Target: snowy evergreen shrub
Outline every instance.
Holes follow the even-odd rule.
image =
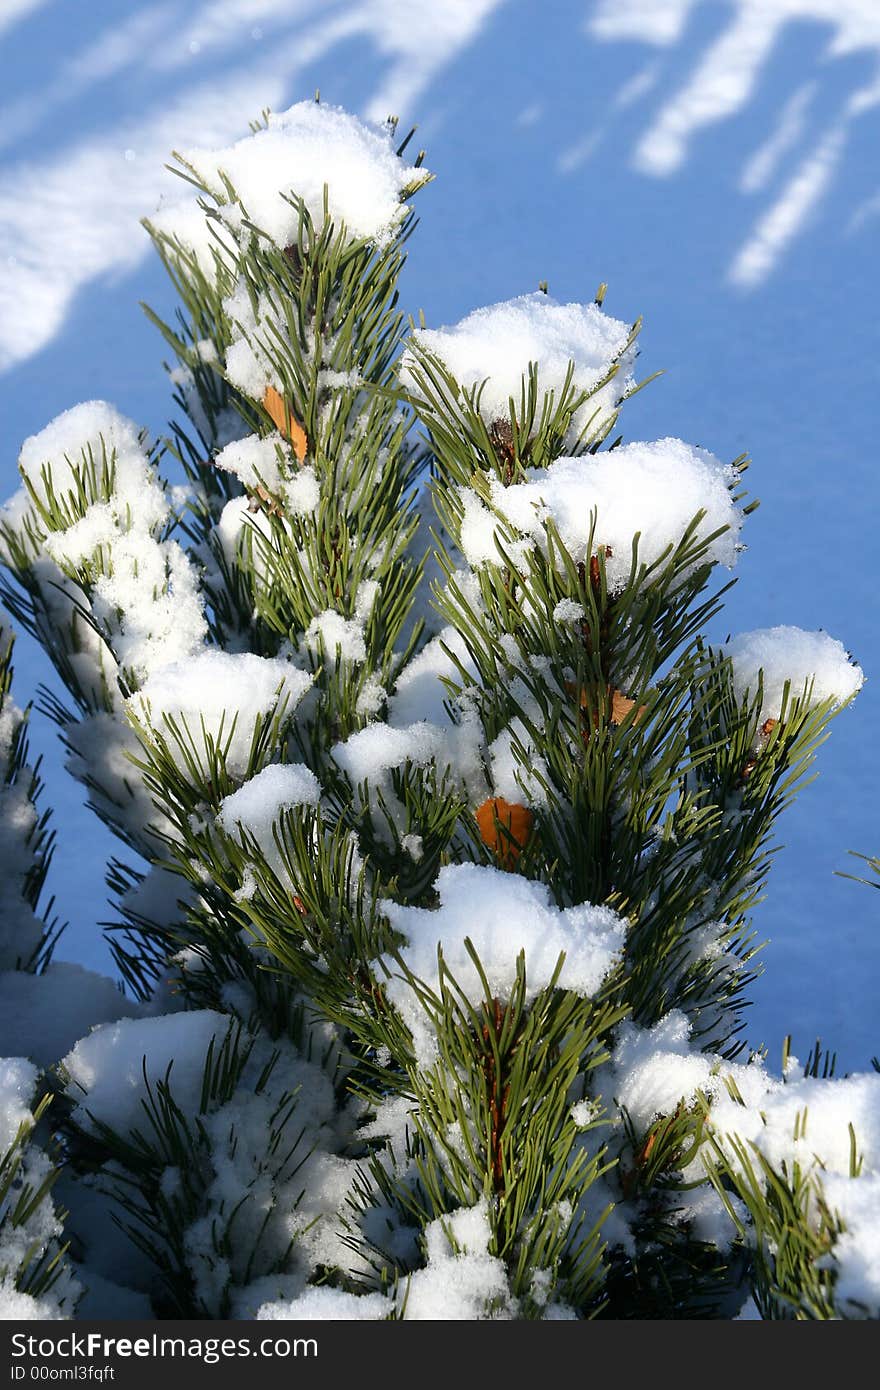
[[[121,841],[107,874],[115,918],[108,935],[123,986],[49,957],[55,930],[38,904],[52,842],[24,759],[20,716],[2,710],[3,992],[24,1022],[4,1032],[0,1271],[9,1316],[318,1319],[522,1319],[879,1316],[880,1075],[835,1078],[818,1051],[776,1075],[744,1039],[746,996],[758,966],[750,916],[768,881],[777,820],[806,780],[817,748],[864,678],[841,644],[824,634],[772,627],[715,646],[706,636],[743,549],[745,458],[728,463],[677,438],[623,443],[617,424],[636,389],[638,327],[591,304],[558,304],[541,290],[474,311],[451,328],[406,322],[397,298],[414,197],[430,176],[391,123],[373,129],[334,107],[308,102],[262,120],[234,147],[176,157],[195,193],[146,224],[181,298],[176,323],[162,323],[179,419],[170,438],[155,442],[103,401],[75,405],[21,447],[21,488],[0,513],[6,606],[51,656],[64,693],[43,695],[93,809]]]

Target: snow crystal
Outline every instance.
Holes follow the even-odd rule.
[[[393,728],[383,724],[372,724],[350,736],[345,742],[335,745],[331,750],[334,760],[347,775],[354,786],[366,781],[375,784],[381,780],[383,773],[409,762],[417,766],[426,766],[441,753],[443,743],[441,730],[423,721],[404,728]]]
[[[11,1278],[5,1275],[0,1278],[0,1320],[25,1322],[43,1320],[54,1320],[68,1316],[58,1310],[58,1306],[48,1299],[39,1299],[16,1289]]]
[[[515,804],[525,804],[532,807],[545,805],[547,799],[545,786],[549,779],[547,764],[534,745],[524,724],[520,719],[515,719],[488,747],[490,771],[494,795]],[[515,747],[521,748],[522,752],[518,754]]]
[[[790,681],[790,698],[808,697],[810,707],[828,699],[839,705],[853,697],[864,683],[864,672],[852,660],[841,642],[821,631],[806,631],[790,625],[741,633],[722,649],[732,660],[734,690],[738,699],[742,701],[747,691],[757,695],[759,671],[763,671],[763,695],[759,719],[780,718],[784,687]]]
[[[74,512],[81,512],[83,503],[77,495],[75,473],[91,457],[101,469],[103,439],[107,454],[109,497],[96,496],[90,482],[85,488],[91,503],[70,524],[51,531],[43,542],[46,555],[66,572],[89,570],[96,572],[89,585],[92,612],[118,663],[139,681],[156,667],[188,656],[203,643],[207,629],[196,570],[176,541],[156,539],[172,515],[163,487],[141,444],[135,426],[103,401],[90,401],[66,411],[23,445],[18,466],[44,503],[48,498],[47,477],[51,474],[53,490],[62,499],[72,493]],[[12,513],[21,509],[13,498]]]
[[[717,1059],[711,1054],[702,1052],[691,1042],[691,1024],[682,1010],[673,1010],[651,1028],[644,1029],[628,1020],[620,1025],[610,1064],[610,1076],[605,1079],[603,1070],[596,1080],[606,1095],[612,1095],[616,1103],[628,1113],[636,1132],[644,1132],[658,1116],[673,1113],[682,1099],[687,1103],[694,1099],[698,1091],[715,1092],[724,1086],[717,1074]]]
[[[261,657],[251,653],[232,654],[209,648],[185,662],[173,663],[150,676],[140,691],[126,702],[132,712],[163,733],[163,718],[186,723],[192,737],[198,742],[199,730],[226,748],[226,768],[233,777],[245,776],[256,723],[260,717],[271,717],[282,708],[288,717],[311,684],[311,676],[281,659]]]
[[[194,257],[203,274],[211,280],[215,278],[216,258],[227,268],[235,263],[237,248],[235,239],[230,229],[215,218],[208,218],[198,199],[194,197],[181,198],[163,198],[161,204],[148,220],[150,228],[158,234],[174,238]]]
[[[0,1054],[26,1056],[41,1067],[52,1066],[96,1025],[140,1014],[140,1006],[124,996],[114,981],[71,961],[52,961],[42,974],[34,975],[19,971],[0,972]]]
[[[226,350],[225,375],[230,382],[255,400],[262,400],[267,387],[276,385],[277,371],[267,353],[267,344],[272,345],[278,336],[285,338],[286,328],[279,306],[265,294],[258,296],[255,304],[252,300],[247,283],[241,278],[232,293],[223,300],[223,309],[232,326],[232,340]]]
[[[461,532],[461,547],[469,564],[500,563],[496,536],[518,566],[535,544],[546,551],[545,520],[553,520],[575,563],[587,563],[591,512],[598,512],[593,548],[610,547],[605,564],[609,589],[616,593],[624,587],[630,575],[633,541],[638,534],[638,563],[651,567],[680,542],[697,513],[704,512],[695,537],[702,540],[721,530],[698,563],[719,563],[731,568],[737,559],[737,538],[744,518],[728,490],[737,475],[710,453],[671,437],[653,442],[638,442],[593,455],[558,459],[545,469],[527,469],[528,480],[505,488],[497,478],[490,479],[492,511],[474,493],[464,489],[465,520]],[[499,536],[497,513],[525,538],[511,543]]]
[[[555,605],[552,615],[554,621],[565,624],[573,624],[581,622],[585,616],[585,611],[582,605],[568,598],[564,598]]]
[[[146,1099],[144,1068],[153,1087],[168,1074],[175,1100],[185,1113],[198,1112],[206,1054],[213,1038],[218,1049],[230,1026],[230,1018],[210,1009],[103,1024],[78,1042],[62,1063],[68,1077],[67,1094],[76,1102],[75,1119],[84,1128],[91,1128],[93,1118],[123,1133],[131,1129],[143,1129],[146,1122],[141,1102]]]
[[[880,1240],[877,1198],[880,1175],[880,1074],[856,1074],[843,1079],[808,1077],[782,1080],[768,1074],[758,1056],[742,1065],[696,1049],[685,1014],[676,1009],[648,1030],[627,1021],[620,1025],[610,1064],[596,1071],[594,1083],[626,1111],[637,1133],[644,1132],[658,1116],[673,1114],[679,1103],[695,1101],[699,1092],[710,1101],[709,1121],[713,1136],[735,1169],[741,1165],[731,1141],[759,1150],[774,1171],[791,1173],[795,1164],[814,1175],[828,1205],[839,1211],[847,1227],[825,1261],[837,1270],[839,1299],[851,1306],[856,1315],[878,1307],[880,1288],[876,1274]],[[734,1235],[734,1227],[710,1189],[699,1185],[677,1196],[677,1219],[690,1221],[695,1236],[725,1248]],[[697,1184],[709,1157],[705,1150],[695,1155],[683,1175]],[[852,1133],[861,1165],[860,1176],[851,1177]],[[727,1087],[732,1082],[737,1096]]]
[[[744,1105],[727,1096],[718,1097],[710,1112],[713,1129],[734,1168],[740,1163],[728,1140],[735,1135],[746,1148],[756,1147],[775,1171],[791,1173],[796,1164],[804,1174],[811,1171],[827,1205],[841,1216],[846,1228],[834,1243],[824,1262],[836,1271],[835,1299],[848,1316],[877,1316],[880,1309],[880,1280],[877,1273],[880,1254],[880,1076],[875,1072],[854,1074],[844,1078],[804,1077],[784,1082],[764,1075],[762,1087],[743,1088],[743,1072],[755,1072],[757,1068],[732,1068]],[[853,1134],[856,1156],[861,1165],[858,1176],[851,1176]]]
[[[358,715],[370,719],[377,717],[386,701],[387,693],[384,687],[376,677],[368,677],[364,682],[358,694],[355,708]]]
[[[302,200],[317,227],[323,226],[326,185],[329,216],[337,226],[344,223],[349,236],[387,244],[407,212],[404,199],[412,185],[427,181],[429,173],[404,164],[395,152],[390,127],[370,127],[340,108],[305,100],[280,113],[269,114],[268,126],[220,150],[191,149],[183,152],[184,159],[195,170],[218,203],[225,204],[228,196],[221,175],[229,179],[235,190],[239,205],[220,209],[225,222],[235,233],[243,212],[281,248],[297,241],[299,220],[297,209],[286,199],[291,192]],[[208,272],[214,268],[205,254],[211,248],[188,202],[181,210],[165,208],[152,225],[195,246]]]
[[[575,1103],[572,1107],[570,1113],[573,1122],[580,1130],[586,1130],[595,1122],[601,1112],[601,1107],[592,1101],[582,1100]]]
[[[244,495],[232,498],[224,507],[213,533],[221,548],[228,568],[232,568],[241,555],[247,557],[244,566],[255,588],[265,591],[271,586],[279,543],[269,514],[261,508],[252,511],[249,497]],[[214,574],[211,580],[223,588],[223,580]],[[292,546],[294,553],[290,558],[291,563],[301,559]],[[285,534],[289,531],[286,523],[282,523]]]
[[[478,779],[485,789],[485,779],[480,758],[481,734],[476,719],[472,718],[455,727],[447,724],[445,729],[422,721],[400,728],[374,722],[331,749],[331,755],[361,796],[362,783],[368,783],[367,799],[377,810],[380,793],[383,801],[383,811],[378,817],[378,823],[390,846],[396,843],[394,836],[384,830],[386,815],[392,818],[400,837],[412,832],[411,814],[395,792],[392,771],[410,766],[424,768],[434,767],[440,778],[450,773],[460,782],[462,793],[467,794],[469,785]]]
[[[39,595],[40,606],[46,615],[40,626],[51,646],[57,644],[63,653],[71,674],[71,683],[90,707],[101,709],[107,700],[114,700],[117,687],[117,664],[108,646],[85,615],[89,612],[89,601],[83,589],[64,575],[53,561],[41,553],[30,563],[30,576]]]
[[[742,1139],[756,1144],[774,1168],[799,1162],[804,1169],[817,1162],[825,1173],[849,1175],[851,1155],[849,1125],[853,1126],[864,1172],[880,1173],[880,1073],[859,1073],[843,1078],[804,1078],[783,1083],[766,1077],[764,1093],[744,1107],[723,1096],[712,1108],[713,1124],[718,1132],[735,1133]]]
[[[92,611],[107,638],[121,667],[142,682],[157,669],[172,662],[185,660],[202,647],[208,629],[196,569],[178,543],[171,540],[159,543],[147,535],[117,534],[112,541],[112,572],[98,577],[93,588]]]
[[[635,355],[634,345],[627,347],[631,327],[604,314],[596,304],[560,303],[539,292],[476,310],[452,327],[417,330],[402,357],[401,378],[404,385],[418,396],[418,387],[412,375],[422,351],[439,358],[465,391],[485,382],[478,405],[485,422],[509,418],[509,400],[512,396],[515,410],[519,412],[523,381],[531,362],[538,365],[538,392],[554,392],[558,402],[570,365],[574,365],[572,383],[576,390],[590,390],[607,375],[615,361],[619,361],[618,371],[611,381],[593,394],[572,416],[566,440],[572,448],[586,426],[591,436],[607,425],[621,397],[632,387],[631,371]]]
[[[369,1267],[368,1258],[355,1253],[346,1245],[344,1229],[338,1215],[346,1209],[355,1183],[363,1175],[357,1161],[316,1149],[298,1170],[295,1190],[298,1197],[296,1204],[290,1203],[285,1226],[288,1234],[295,1237],[298,1247],[308,1260],[311,1268],[341,1266],[357,1272],[368,1273]]]
[[[48,1190],[54,1172],[48,1156],[33,1139],[33,1115],[29,1107],[37,1079],[37,1067],[20,1057],[0,1058],[0,1161],[22,1133],[24,1141],[18,1148],[19,1166],[0,1214],[0,1320],[70,1317],[80,1289],[70,1271],[61,1266],[55,1283],[38,1299],[16,1291],[13,1282],[16,1271],[28,1265],[36,1269],[44,1259],[49,1269],[62,1233],[62,1225]],[[44,1196],[13,1219],[9,1219],[18,1197],[32,1196],[42,1190]]]
[[[624,941],[625,924],[611,909],[586,903],[564,909],[554,907],[547,886],[491,867],[463,864],[442,867],[435,884],[441,904],[435,909],[411,907],[387,901],[382,906],[393,927],[408,940],[399,952],[408,970],[436,993],[439,987],[438,945],[447,967],[469,1000],[476,1005],[483,1000],[483,986],[464,943],[469,938],[478,954],[493,995],[507,999],[515,982],[517,954],[526,952],[526,999],[530,1001],[548,984],[562,954],[566,955],[558,980],[559,987],[586,996],[594,994],[613,965]],[[381,958],[391,977],[385,988],[412,1033],[418,1056],[427,1065],[437,1049],[430,1023],[410,985],[399,974],[397,964],[390,955]]]
[[[302,806],[318,806],[322,789],[313,772],[302,764],[273,765],[267,767],[245,783],[234,793],[222,800],[216,820],[230,836],[242,829],[255,838],[265,859],[279,880],[292,892],[294,887],[274,837],[274,831],[283,811]],[[246,867],[241,886],[235,895],[238,902],[250,901],[256,891],[257,881],[251,869]]]

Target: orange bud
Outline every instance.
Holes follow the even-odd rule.
[[[534,812],[526,806],[509,802],[503,798],[490,798],[478,807],[475,814],[481,837],[486,845],[493,851],[501,867],[508,870],[513,869],[523,848],[527,845],[534,827]]]
[[[285,400],[273,386],[269,385],[265,390],[262,404],[279,430],[292,445],[297,458],[301,463],[306,456],[308,445],[307,436],[302,426],[294,419]]]
[[[643,704],[636,709],[636,702],[625,696],[619,689],[614,689],[612,695],[611,722],[615,724],[621,724],[632,710],[637,709],[632,722],[636,725],[648,708]]]
[[[611,702],[608,712],[608,722],[617,726],[625,720],[632,710],[637,709],[632,723],[637,724],[647,710],[647,705],[636,706],[636,702],[623,694],[620,690],[609,685],[606,689],[606,699]],[[581,687],[579,693],[573,682],[565,682],[566,691],[573,696],[577,695],[580,709],[587,710],[590,702],[586,688]],[[594,729],[599,726],[598,692],[594,701],[593,720]]]

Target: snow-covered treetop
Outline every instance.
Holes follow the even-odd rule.
[[[837,706],[844,703],[860,691],[865,678],[861,667],[854,663],[841,642],[822,631],[808,631],[792,626],[777,626],[739,634],[724,647],[725,654],[732,660],[734,689],[740,701],[748,691],[753,696],[757,694],[760,671],[762,675],[762,695],[761,718],[780,718],[785,683],[790,682],[790,697],[797,700],[807,696],[810,706],[831,699]]]
[[[465,391],[483,384],[478,409],[487,423],[509,417],[509,398],[518,403],[530,363],[538,364],[538,391],[560,396],[570,369],[575,390],[590,391],[608,374],[615,362],[619,362],[617,373],[574,412],[570,423],[569,442],[572,447],[588,424],[592,433],[598,430],[633,384],[631,374],[635,353],[630,325],[606,315],[596,304],[560,304],[540,291],[475,310],[451,327],[417,330],[402,359],[401,378],[405,387],[419,394],[411,370],[422,351],[439,359]]]
[[[406,197],[432,176],[428,171],[405,163],[395,151],[391,126],[369,126],[340,108],[305,100],[280,113],[269,113],[265,127],[220,150],[193,148],[181,153],[181,161],[192,170],[220,205],[223,222],[236,233],[244,215],[283,248],[297,240],[299,210],[288,200],[291,192],[301,199],[316,225],[323,225],[325,188],[329,218],[337,225],[344,224],[350,237],[387,244],[406,215]],[[202,218],[194,216],[192,201],[162,209],[150,219],[153,229],[177,236],[210,266],[210,250],[218,245]],[[234,188],[238,202],[230,204],[226,179]]]

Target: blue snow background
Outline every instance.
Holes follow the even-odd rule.
[[[16,457],[22,440],[79,400],[101,397],[159,434],[172,408],[160,340],[141,312],[140,299],[169,317],[174,299],[137,219],[178,187],[161,165],[175,145],[231,142],[266,105],[278,109],[314,94],[375,120],[393,112],[417,131],[437,180],[423,192],[403,288],[405,307],[435,325],[548,282],[554,298],[587,300],[607,281],[606,311],[627,320],[643,315],[641,373],[666,372],[623,411],[626,439],[677,435],[728,460],[747,450],[754,461],[747,480],[762,506],[749,520],[735,588],[709,636],[783,623],[826,630],[843,641],[869,677],[859,699],[837,720],[816,764],[819,775],[779,827],[785,846],[754,924],[766,946],[747,1036],[776,1062],[787,1031],[802,1059],[816,1038],[837,1050],[840,1070],[864,1070],[880,1048],[880,897],[834,872],[861,870],[846,852],[880,853],[877,813],[880,667],[877,614],[878,426],[877,232],[880,225],[880,5],[871,0],[566,0],[544,5],[520,0],[173,0],[152,4],[86,0],[5,0],[0,9],[0,410],[3,419],[0,499],[17,488]],[[70,925],[56,954],[108,973],[113,968],[97,924],[109,917],[103,863],[119,846],[83,805],[80,789],[65,772],[55,729],[35,712],[31,743],[41,753],[59,841],[49,883]],[[59,688],[46,658],[23,633],[17,645],[15,697],[23,705],[42,681]]]

